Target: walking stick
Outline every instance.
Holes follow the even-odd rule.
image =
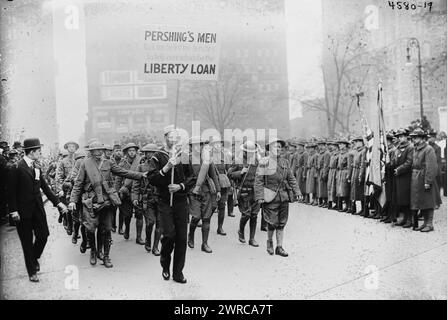
[[[173,153],[173,157],[177,157],[180,154],[181,150],[182,149],[178,149],[174,148],[172,152]],[[174,184],[174,174],[175,164],[171,169],[171,185]],[[170,195],[170,207],[174,206],[173,205],[173,192],[171,192]]]

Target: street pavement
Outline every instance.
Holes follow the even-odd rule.
[[[118,233],[114,233],[111,257],[114,268],[106,269],[100,262],[92,267],[89,263],[89,251],[81,255],[78,244],[74,245],[62,226],[57,223],[58,211],[49,204],[46,205],[50,234],[41,262],[40,283],[31,283],[28,279],[18,236],[14,227],[2,226],[0,232],[1,243],[0,298],[5,299],[230,299],[432,299],[447,299],[447,198],[443,197],[444,205],[435,212],[435,232],[423,233],[397,227],[374,220],[296,203],[290,205],[289,220],[285,230],[284,247],[290,257],[271,256],[266,253],[266,232],[259,231],[259,220],[256,239],[261,245],[257,248],[238,242],[237,231],[240,214],[236,209],[236,218],[226,217],[224,225],[227,236],[216,235],[217,217],[213,216],[209,244],[214,253],[208,254],[200,250],[201,236],[200,227],[196,231],[196,248],[188,250],[184,273],[188,280],[188,284],[180,284],[162,279],[159,258],[147,253],[142,246],[135,244],[135,224],[132,220],[130,239],[125,241]],[[245,233],[248,239],[248,225]]]

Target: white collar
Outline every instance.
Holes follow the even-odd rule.
[[[26,154],[23,158],[29,167],[32,167],[32,165],[34,161],[35,160],[30,159]]]

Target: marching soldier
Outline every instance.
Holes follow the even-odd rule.
[[[428,144],[434,149],[437,161],[438,169],[438,171],[436,177],[436,186],[435,184],[437,199],[438,197],[438,201],[441,201],[440,194],[440,187],[442,184],[441,180],[442,174],[442,165],[441,148],[436,142],[437,133],[435,130],[431,130],[428,134]]]
[[[307,202],[309,204],[313,206],[318,205],[317,199],[317,172],[318,158],[318,154],[316,150],[317,145],[313,142],[309,142],[307,146],[309,150],[309,153],[306,166],[306,191],[308,195],[310,201],[310,195],[312,195],[312,202]]]
[[[317,160],[317,169],[318,175],[317,182],[317,188],[318,206],[325,208],[328,206],[327,200],[328,202],[328,178],[330,157],[330,153],[327,149],[326,141],[322,140],[318,142],[318,150],[319,152]]]
[[[82,202],[78,202],[76,206],[76,210],[72,211],[73,221],[73,230],[72,243],[77,244],[78,235],[79,233],[79,229],[81,229],[82,242],[80,248],[81,253],[85,253],[87,246],[87,237],[85,227],[82,223],[83,222],[82,217],[81,210],[82,206]],[[72,170],[69,175],[63,183],[70,183],[70,191],[74,184],[76,178],[79,171],[80,166],[83,160],[86,156],[85,152],[80,151],[75,153],[74,158],[74,164]]]
[[[288,219],[289,202],[293,202],[298,198],[299,192],[295,177],[292,173],[288,160],[282,158],[279,154],[285,145],[285,141],[280,139],[276,139],[267,143],[266,148],[269,152],[268,156],[261,159],[257,170],[254,184],[255,198],[264,208],[264,212],[265,218],[268,224],[268,229],[267,252],[271,255],[275,254],[287,258],[288,254],[283,248],[283,244],[284,228]],[[272,190],[272,196],[267,200],[264,188]],[[273,234],[276,230],[276,235],[277,245],[275,251],[273,249]]]
[[[339,147],[337,142],[331,140],[328,144],[330,154],[330,158],[328,168],[329,168],[328,175],[328,180],[327,184],[328,190],[328,210],[339,210],[338,204],[337,189],[337,173],[339,153]],[[336,203],[334,208],[333,203]]]
[[[234,202],[237,201],[236,196],[237,190],[234,180],[230,178],[227,171],[227,175],[230,181],[231,186],[230,187],[230,191],[229,189],[228,194],[227,207],[228,213],[227,213],[229,217],[235,217],[234,211],[234,207],[238,204]],[[231,148],[231,151],[228,151],[228,153],[231,158],[230,167],[235,164],[235,144],[233,140]]]
[[[434,208],[440,205],[440,201],[436,198],[436,191],[434,185],[436,184],[437,164],[435,150],[425,142],[426,134],[422,129],[416,128],[410,136],[413,138],[414,147],[411,182],[411,193],[410,198],[411,206],[411,210],[414,210],[413,217],[414,223],[417,224],[417,212],[420,210],[424,218],[424,222],[422,226],[414,229],[423,232],[429,232],[434,230],[433,224]]]
[[[349,142],[344,139],[338,141],[340,151],[339,152],[337,172],[337,192],[336,194],[338,198],[338,212],[347,212],[349,208],[348,204],[349,194],[350,189],[349,188],[349,179],[350,179],[348,166],[349,160],[350,155],[348,150]],[[343,202],[347,205],[343,209]]]
[[[155,224],[154,239],[152,248],[152,252],[155,256],[159,256],[160,254],[158,247],[161,235],[160,220],[160,214],[158,210],[158,196],[156,188],[148,183],[147,179],[140,180],[133,181],[132,188],[131,199],[139,215],[142,214],[145,220],[145,236],[146,234],[145,243],[145,248],[147,252],[151,252],[151,243],[152,231]],[[149,161],[160,148],[155,144],[147,144],[140,150],[145,153],[137,170],[139,172],[145,172],[149,171]]]
[[[113,146],[113,150],[112,154],[111,161],[116,164],[119,164],[122,158],[122,148],[120,144],[116,143]],[[116,224],[116,216],[118,211],[119,220],[118,231],[119,229],[119,234],[123,235],[122,225],[123,227],[123,218],[121,214],[119,214],[119,208],[117,208],[117,212],[114,213],[112,225],[112,232],[116,232],[117,227]],[[115,176],[113,180],[116,180]]]
[[[399,129],[395,135],[399,140],[397,147],[394,151],[393,172],[393,177],[396,189],[394,196],[393,202],[396,206],[395,211],[403,213],[403,220],[395,225],[402,226],[405,228],[409,228],[413,226],[412,219],[412,213],[410,209],[411,179],[411,171],[414,153],[414,147],[407,139],[409,132],[405,129]]]
[[[365,173],[365,167],[363,163],[366,161],[366,150],[362,136],[358,136],[351,140],[354,144],[353,153],[351,178],[350,179],[351,183],[350,196],[351,204],[350,208],[347,212],[357,216],[357,212],[356,201],[361,201],[361,212],[363,211],[364,199]]]
[[[212,160],[217,171],[221,192],[221,196],[219,201],[217,202],[218,210],[218,223],[217,234],[225,236],[226,234],[223,229],[223,225],[225,216],[225,209],[228,200],[228,196],[231,191],[231,183],[228,177],[228,171],[231,165],[231,155],[228,154],[224,148],[223,143],[224,141],[220,139],[214,139],[209,143],[213,149],[213,156]]]
[[[133,213],[133,206],[130,193],[132,186],[132,179],[124,179],[120,177],[116,177],[115,182],[115,188],[120,196],[121,202],[119,209],[124,221],[125,230],[124,231],[124,239],[129,240],[130,224]],[[120,160],[119,166],[124,169],[132,171],[137,171],[139,165],[141,160],[137,153],[139,147],[133,143],[128,143],[123,149],[124,157]],[[143,217],[138,216],[136,219],[136,244],[145,245],[145,243],[141,237],[143,225]]]
[[[112,146],[108,144],[104,144],[105,151],[104,152],[104,158],[108,160],[112,160],[113,158],[112,159],[113,153],[113,148]]]
[[[158,208],[160,214],[160,218],[162,235],[161,244],[162,242],[160,261],[163,279],[169,280],[170,276],[171,253],[174,251],[173,274],[173,280],[184,285],[187,281],[183,274],[183,270],[185,261],[187,242],[187,228],[188,212],[187,195],[195,183],[190,169],[189,160],[181,164],[179,154],[176,149],[176,144],[179,138],[177,131],[172,125],[164,128],[165,146],[154,154],[149,163],[148,179],[150,184],[156,187],[159,195]]]
[[[110,258],[110,251],[112,240],[111,233],[113,213],[115,212],[117,206],[121,204],[120,199],[113,185],[113,180],[112,173],[117,176],[131,179],[138,180],[146,176],[146,173],[135,172],[124,169],[110,161],[103,158],[104,145],[99,142],[92,142],[88,150],[92,155],[84,159],[81,163],[71,194],[69,208],[72,211],[76,210],[76,203],[82,202],[82,212],[91,248],[90,255],[90,264],[95,265],[97,261],[97,257],[95,235],[96,230],[102,234],[101,238],[104,246],[104,253],[103,262],[105,267],[109,268],[113,267]]]
[[[191,216],[188,238],[188,246],[194,249],[194,235],[198,222],[202,220],[202,243],[201,250],[207,253],[211,253],[212,251],[208,244],[211,217],[213,213],[213,203],[215,200],[219,201],[221,196],[220,190],[220,186],[216,169],[211,159],[211,148],[206,143],[208,142],[203,140],[199,137],[192,137],[189,142],[190,150],[189,160],[195,182],[192,192],[188,194],[189,206],[189,212]]]
[[[64,144],[64,149],[66,156],[58,163],[56,171],[56,187],[57,193],[62,203],[68,206],[69,197],[71,190],[71,185],[68,183],[63,183],[69,176],[74,164],[74,153],[79,149],[79,145],[75,141],[70,141]],[[73,227],[73,219],[70,211],[67,211],[65,218],[67,227],[66,231],[68,235],[72,235]]]
[[[236,164],[229,169],[229,174],[232,179],[239,181],[237,198],[238,200],[238,206],[241,213],[238,235],[240,243],[246,243],[245,236],[245,226],[249,220],[250,234],[249,245],[255,247],[259,246],[255,239],[257,221],[257,217],[260,209],[260,205],[256,200],[254,194],[254,181],[257,168],[260,157],[258,153],[259,146],[254,142],[250,141],[246,141],[240,147],[243,153],[241,161],[236,161]]]

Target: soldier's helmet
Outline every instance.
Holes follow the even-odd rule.
[[[104,149],[108,151],[113,151],[113,147],[109,144],[104,144]]]
[[[268,144],[265,145],[266,150],[269,151],[269,149],[270,145],[274,143],[274,142],[278,142],[281,146],[283,148],[287,145],[286,141],[282,139],[278,138],[273,139],[269,140]]]
[[[155,152],[160,150],[160,149],[156,144],[150,143],[148,144],[147,144],[140,150],[143,152]]]
[[[346,144],[344,145],[349,146],[350,143],[349,142],[347,139],[341,138],[343,139],[340,139],[336,142],[340,145],[341,144]]]
[[[259,145],[256,143],[252,141],[248,140],[249,141],[244,142],[240,147],[241,150],[248,153],[254,153],[259,149]]]
[[[90,139],[84,147],[84,148],[88,150],[90,146],[93,142],[98,142],[100,141],[96,138],[91,138],[93,139]]]
[[[86,155],[86,153],[82,151],[78,151],[80,152],[76,152],[74,156],[74,159],[77,160],[85,157]]]
[[[189,140],[189,145],[198,144],[204,144],[208,143],[208,140],[205,140],[203,139],[199,136],[192,136]]]
[[[405,128],[401,128],[396,131],[398,132],[395,132],[394,136],[397,137],[404,135],[407,136],[409,135],[409,130]]]
[[[422,129],[421,128],[417,128],[409,135],[412,137],[423,137],[423,138],[427,137],[427,136],[426,132]]]
[[[104,144],[102,144],[102,143],[98,141],[93,141],[95,142],[92,142],[89,146],[87,150],[89,151],[100,150],[104,150],[105,148],[104,149]]]
[[[140,150],[139,149],[138,145],[135,145],[137,144],[130,142],[132,143],[128,143],[122,150],[125,154],[126,153],[128,149],[133,148],[135,148],[136,151]]]
[[[69,141],[65,143],[63,147],[64,147],[65,150],[67,150],[69,145],[71,145],[69,144],[75,145],[77,151],[79,148],[79,144],[73,141]]]
[[[361,135],[353,137],[351,141],[352,141],[353,144],[355,141],[360,141],[364,142],[363,136],[359,136]]]

